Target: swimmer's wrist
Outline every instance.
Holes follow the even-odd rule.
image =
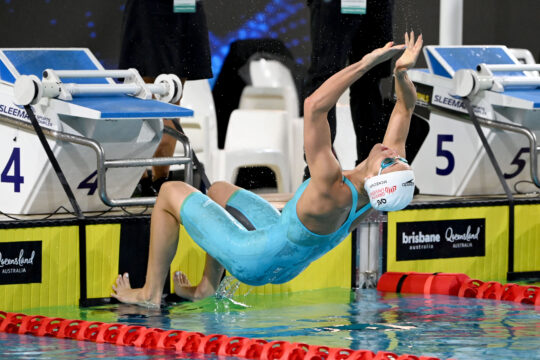
[[[399,68],[401,69],[395,68],[394,70],[394,74],[397,78],[402,79],[407,75],[407,69],[405,68]]]
[[[368,72],[373,66],[373,64],[368,61],[364,60],[366,59],[362,59],[356,63],[356,73],[360,76],[362,76]]]

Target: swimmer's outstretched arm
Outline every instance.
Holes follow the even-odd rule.
[[[394,70],[395,88],[397,100],[391,115],[383,141],[383,144],[397,151],[401,156],[405,157],[405,144],[409,129],[411,119],[414,109],[417,97],[416,90],[412,82],[407,75],[407,70],[414,66],[422,49],[423,41],[422,34],[415,40],[414,31],[409,34],[405,32],[405,39],[406,49],[402,55],[396,62]]]
[[[403,51],[404,45],[393,46],[393,42],[389,42],[384,47],[377,49],[366,55],[359,61],[347,67],[335,74],[326,81],[304,101],[304,144],[307,162],[314,183],[318,183],[327,188],[341,180],[341,168],[331,149],[331,142],[330,131],[327,119],[328,112],[336,103],[345,90],[372,68],[377,65],[392,58],[397,54]]]

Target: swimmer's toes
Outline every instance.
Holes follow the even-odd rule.
[[[125,287],[131,288],[130,282],[129,275],[128,273],[124,273],[122,277],[123,278],[123,282]]]
[[[179,286],[191,286],[191,285],[188,278],[187,279],[187,275],[180,271],[176,271],[174,275],[174,280],[177,284]]]

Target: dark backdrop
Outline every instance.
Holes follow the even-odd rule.
[[[0,0],[0,47],[89,47],[107,68],[116,68],[121,35],[120,31],[124,0],[94,0],[90,1],[64,0]],[[307,67],[310,49],[309,38],[309,19],[304,0],[206,0],[206,5],[213,56],[212,60],[214,71],[219,71],[230,42],[236,39],[263,37],[281,38],[300,64]],[[530,49],[538,62],[540,54],[540,0],[464,0],[464,44],[497,44]],[[438,37],[438,2],[433,0],[396,0],[394,32],[398,41],[405,29],[413,29],[423,32],[427,44],[436,44]]]

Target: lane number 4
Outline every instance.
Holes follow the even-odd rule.
[[[24,178],[21,174],[21,155],[20,148],[14,147],[6,165],[5,166],[0,175],[0,182],[7,183],[12,183],[14,187],[14,192],[19,193],[21,190],[21,186],[24,182]]]

